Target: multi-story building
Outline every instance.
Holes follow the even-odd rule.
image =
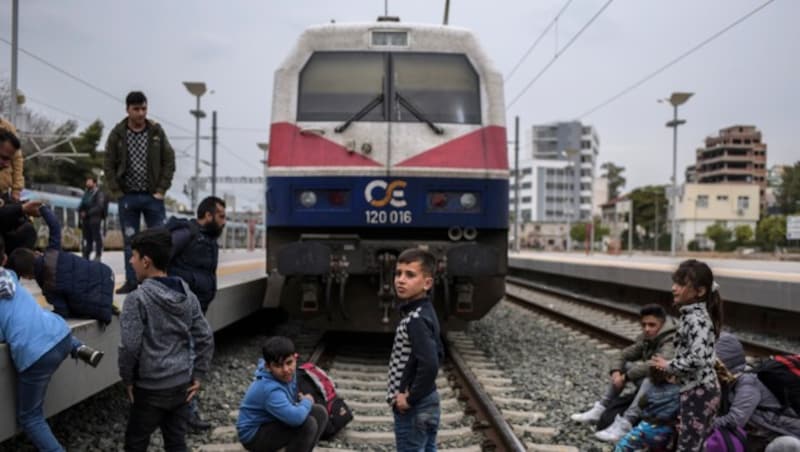
[[[598,138],[594,128],[575,121],[533,126],[529,134],[533,152],[521,164],[520,189],[529,191],[521,193],[521,204],[527,207],[521,207],[521,218],[525,219],[529,209],[531,221],[551,222],[587,221],[592,217],[593,207],[593,188],[599,144]],[[511,184],[513,188],[516,180],[512,177]],[[511,198],[513,199],[514,192],[512,187]]]
[[[676,215],[678,231],[678,242],[680,248],[686,250],[690,241],[697,240],[703,248],[710,245],[705,233],[707,227],[719,222],[732,231],[738,225],[748,225],[755,232],[760,212],[759,206],[760,188],[758,184],[730,183],[721,183],[709,184],[696,183],[692,184],[684,184],[682,192],[678,199]]]
[[[759,207],[763,212],[766,208],[766,200],[767,176],[766,164],[767,145],[762,140],[762,134],[755,126],[747,125],[735,125],[720,130],[718,136],[707,137],[705,141],[705,148],[697,148],[695,169],[696,173],[696,182],[703,184],[756,184],[759,188]]]

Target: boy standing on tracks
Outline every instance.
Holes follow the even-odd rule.
[[[199,302],[186,283],[178,278],[168,277],[166,272],[171,246],[170,233],[164,229],[158,228],[139,232],[131,241],[132,255],[130,261],[140,285],[126,297],[120,319],[121,329],[121,343],[119,353],[119,373],[126,386],[131,406],[125,437],[125,452],[147,450],[151,434],[160,427],[164,440],[164,448],[168,451],[186,451],[185,437],[189,412],[189,403],[199,390],[200,383],[209,369],[214,347],[213,334],[201,311]]]
[[[440,417],[440,399],[435,385],[440,363],[443,357],[443,348],[440,338],[440,327],[435,311],[427,293],[433,285],[436,262],[432,254],[424,250],[412,248],[404,251],[398,256],[395,274],[395,290],[403,317],[396,329],[389,366],[387,400],[394,411],[396,447],[399,452],[424,450],[428,452],[436,451],[436,439]]]

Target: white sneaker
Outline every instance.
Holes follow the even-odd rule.
[[[584,423],[593,423],[597,422],[600,418],[606,407],[599,402],[595,402],[594,406],[589,410],[585,412],[581,413],[574,414],[570,416],[573,421]]]
[[[628,420],[617,414],[613,423],[605,429],[599,432],[595,433],[595,437],[600,440],[612,443],[616,443],[632,429],[632,426]]]

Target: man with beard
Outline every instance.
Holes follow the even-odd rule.
[[[225,202],[219,198],[211,196],[201,200],[197,210],[197,219],[189,220],[171,217],[164,226],[172,233],[172,249],[167,272],[169,276],[177,276],[184,280],[197,298],[204,316],[215,296],[217,288],[218,240],[226,223]],[[192,413],[189,420],[189,426],[197,430],[205,430],[212,426],[201,418],[195,402],[196,396],[192,402]]]

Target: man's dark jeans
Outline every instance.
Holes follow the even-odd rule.
[[[312,450],[317,444],[327,424],[328,416],[326,408],[319,404],[315,404],[303,424],[297,427],[291,427],[280,422],[272,422],[261,425],[253,439],[247,443],[242,445],[250,452],[263,452],[274,451],[285,447],[287,452],[307,452]]]
[[[129,418],[125,436],[125,452],[146,452],[152,434],[157,428],[161,429],[164,442],[164,449],[169,452],[184,452],[188,450],[185,439],[189,414],[189,404],[186,402],[188,383],[174,388],[163,390],[151,390],[134,387],[134,402],[131,406]]]
[[[91,252],[94,247],[95,250],[95,258],[98,259],[101,257],[103,249],[103,239],[101,231],[101,222],[99,221],[94,222],[86,221],[83,225],[82,232],[83,236],[82,245],[82,254],[84,258],[88,260],[90,257]]]
[[[132,254],[131,247],[131,240],[134,235],[139,232],[141,217],[143,215],[147,228],[151,228],[163,225],[166,217],[164,201],[156,199],[152,194],[146,193],[129,193],[122,196],[118,202],[118,208],[120,225],[123,232],[126,280],[126,283],[136,283],[136,277],[134,271],[129,262]]]

